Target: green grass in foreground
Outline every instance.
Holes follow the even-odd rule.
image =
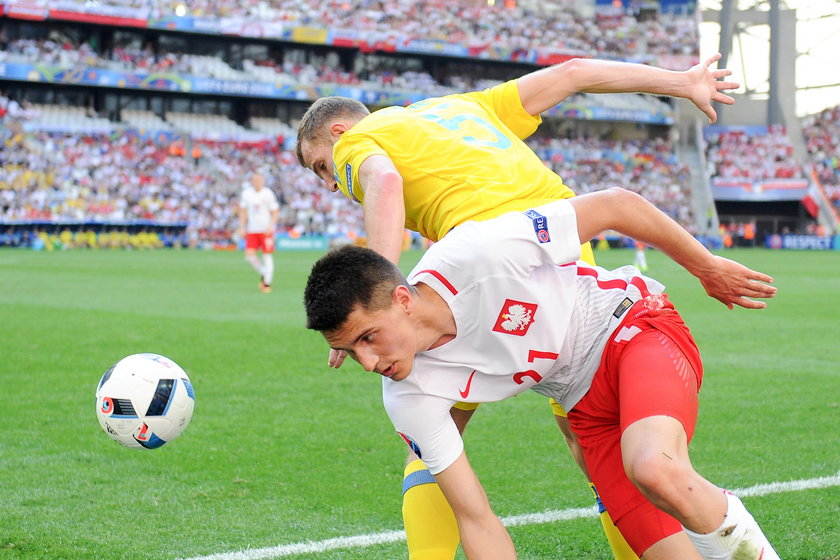
[[[0,253],[0,388],[0,410],[5,431],[0,441],[0,558],[162,560],[400,529],[401,468],[405,452],[381,408],[379,380],[352,363],[337,371],[327,370],[327,348],[318,335],[305,330],[300,294],[315,253],[278,253],[274,294],[259,294],[256,277],[239,254],[180,251],[43,253],[3,249]],[[838,301],[840,290],[840,252],[730,251],[726,255],[775,276],[780,295],[764,311],[729,310],[704,295],[698,283],[660,254],[650,253],[651,275],[664,282],[697,338],[706,364],[699,425],[691,450],[698,470],[713,481],[729,488],[834,475],[840,471]],[[466,433],[468,452],[500,516],[592,505],[587,490],[560,439],[543,398],[530,394],[482,408]],[[101,373],[120,357],[137,352],[158,352],[178,361],[191,375],[198,399],[192,424],[180,439],[156,451],[130,451],[110,441],[100,429],[94,413],[94,392]],[[784,559],[840,558],[840,487],[744,499]],[[596,518],[512,528],[522,559],[609,559]],[[403,542],[372,547],[297,556],[301,558],[406,558]],[[599,263],[610,268],[632,261],[632,251],[598,253]],[[419,255],[405,255],[407,268]]]

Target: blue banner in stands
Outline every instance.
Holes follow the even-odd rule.
[[[720,179],[712,179],[712,185],[713,199],[727,201],[765,201],[802,200],[808,192],[811,183],[806,179],[778,179],[759,181]]]
[[[784,235],[774,234],[767,237],[765,243],[768,248],[775,249],[804,250],[840,250],[840,234],[833,237],[824,236],[788,234]]]

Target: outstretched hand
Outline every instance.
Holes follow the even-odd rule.
[[[714,256],[714,265],[707,271],[697,276],[709,296],[716,299],[731,309],[736,305],[749,309],[761,309],[766,307],[766,301],[756,301],[750,298],[773,298],[778,289],[768,284],[773,282],[773,278],[763,273],[752,270],[737,262],[718,256]]]
[[[712,106],[712,102],[718,102],[729,105],[734,104],[734,99],[722,92],[726,90],[734,90],[741,86],[738,82],[721,80],[726,77],[731,75],[733,71],[726,69],[719,69],[711,70],[711,66],[720,60],[722,54],[716,54],[686,71],[691,79],[691,84],[689,94],[685,96],[692,101],[699,109],[709,117],[710,123],[715,123],[718,115]]]

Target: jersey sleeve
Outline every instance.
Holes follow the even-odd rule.
[[[467,95],[474,96],[476,100],[483,104],[490,110],[515,134],[521,139],[525,139],[535,132],[542,121],[540,116],[534,116],[528,113],[523,107],[516,80],[512,80],[482,91]]]
[[[423,393],[420,389],[414,386],[410,377],[398,382],[383,378],[383,402],[386,410],[397,433],[417,456],[421,459],[432,474],[437,474],[449,467],[460,455],[464,448],[462,438],[449,412],[454,402],[449,400]]]
[[[339,190],[353,200],[362,204],[364,203],[364,195],[359,178],[359,168],[365,160],[374,155],[388,155],[384,149],[372,138],[364,133],[355,133],[351,130],[344,133],[333,148],[333,158],[335,170],[335,176]]]

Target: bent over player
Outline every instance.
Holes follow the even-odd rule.
[[[694,339],[658,283],[630,266],[610,272],[575,260],[580,256],[579,241],[611,228],[659,248],[697,277],[710,295],[730,306],[765,307],[750,298],[775,296],[770,277],[708,252],[702,245],[644,199],[628,191],[612,189],[481,222],[464,223],[426,253],[407,280],[392,263],[370,250],[350,247],[325,255],[312,269],[304,295],[308,327],[320,331],[332,348],[345,350],[367,370],[383,375],[383,402],[395,428],[429,468],[453,510],[467,558],[515,559],[513,545],[467,460],[461,437],[448,412],[458,399],[480,402],[503,400],[529,389],[556,399],[567,410],[590,473],[606,505],[636,553],[644,560],[693,557],[670,549],[678,536],[686,534],[703,560],[775,560],[779,558],[739,499],[704,479],[692,466],[687,450],[697,419],[697,396],[702,380],[702,365]]]
[[[486,220],[513,210],[522,210],[575,195],[523,142],[541,123],[539,115],[575,92],[644,92],[688,98],[714,122],[716,116],[710,102],[732,103],[732,99],[720,92],[737,87],[737,83],[721,81],[730,71],[709,69],[719,54],[685,72],[673,72],[638,64],[577,59],[535,72],[484,91],[424,100],[407,107],[391,107],[370,114],[364,105],[349,98],[329,97],[316,100],[301,120],[298,131],[297,159],[324,180],[329,188],[363,204],[368,245],[396,264],[399,260],[403,228],[413,229],[434,242],[442,238],[454,227],[468,220]],[[413,560],[452,559],[459,540],[452,517],[429,472],[416,457],[411,456],[405,472],[403,513],[410,555]],[[635,558],[613,526],[606,511],[600,517],[617,560],[630,560]],[[561,406],[553,403],[556,420],[581,467],[586,470]],[[451,411],[457,426],[463,430],[476,405],[461,402]],[[330,366],[339,367],[344,359],[343,353],[331,352]],[[583,249],[583,259],[595,264],[588,243]]]

